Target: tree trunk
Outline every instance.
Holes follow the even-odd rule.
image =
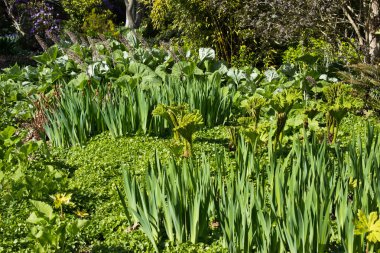
[[[15,16],[14,16],[12,11],[13,7],[11,1],[3,0],[6,10],[7,13],[9,17],[12,21],[13,26],[16,30],[21,36],[24,36],[25,34],[24,30],[22,28],[20,23]]]
[[[132,29],[136,28],[136,0],[124,0],[124,1],[126,8],[126,13],[125,26]]]
[[[367,30],[368,36],[367,35],[368,41],[368,54],[370,63],[374,63],[379,55],[379,45],[376,33],[379,29],[378,25],[379,13],[379,0],[373,0],[371,1],[370,10],[370,17],[368,21],[368,32]]]

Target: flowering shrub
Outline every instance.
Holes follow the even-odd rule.
[[[7,13],[8,17],[12,20],[17,31],[27,42],[27,47],[34,47],[33,43],[30,43],[30,38],[34,36],[44,37],[46,32],[57,34],[60,29],[61,23],[62,9],[61,11],[60,6],[53,2],[42,0],[33,0],[29,1],[25,0],[5,0],[7,9]]]
[[[54,8],[50,3],[42,1],[33,1],[27,3],[28,9],[30,10],[31,30],[30,29],[31,34],[38,34],[40,35],[45,33],[45,31],[56,33],[60,28],[61,19],[59,17],[59,13],[56,14]]]

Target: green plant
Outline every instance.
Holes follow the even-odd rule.
[[[249,117],[248,119],[246,118],[241,118],[238,120],[243,121],[247,120],[249,121],[253,121],[253,126],[255,130],[258,126],[258,125],[260,118],[260,114],[262,107],[266,105],[266,102],[264,97],[258,94],[254,94],[253,96],[249,97],[241,102],[241,107],[248,113]]]
[[[85,16],[84,21],[82,28],[82,29],[87,35],[91,36],[95,36],[98,34],[103,34],[111,36],[113,36],[117,35],[113,21],[110,19],[111,15],[111,14],[108,10],[104,13],[100,13],[100,14],[95,11],[97,10],[93,8],[89,14]]]
[[[184,141],[184,146],[183,157],[190,157],[192,153],[193,139],[194,133],[198,131],[203,125],[203,119],[199,111],[189,112],[187,105],[169,106],[160,104],[153,110],[152,114],[155,116],[160,116],[168,120],[173,128],[175,140],[180,142],[180,137],[182,137]]]
[[[377,65],[363,64],[357,64],[355,65],[350,65],[348,71],[344,72],[340,72],[339,74],[344,81],[352,85],[353,89],[356,91],[354,95],[363,101],[365,106],[364,107],[368,110],[373,110],[380,111],[379,97],[380,99],[380,84],[378,80],[380,75],[380,69]]]
[[[4,36],[0,36],[0,55],[5,55],[9,56],[11,55],[20,54],[22,50],[20,45],[19,40],[17,37]]]
[[[66,252],[69,246],[75,246],[70,244],[74,238],[78,235],[81,229],[85,226],[88,221],[87,220],[79,219],[70,220],[60,215],[54,214],[53,209],[50,205],[40,201],[31,200],[30,202],[35,208],[36,212],[32,212],[27,220],[27,222],[31,224],[30,231],[30,237],[35,243],[34,249],[39,252],[48,252],[52,250],[56,252]]]
[[[0,129],[11,125],[15,126],[21,122],[24,122],[32,118],[32,109],[28,106],[31,104],[30,99],[28,96],[28,87],[23,85],[17,79],[14,75],[13,78],[6,81],[0,81]],[[13,69],[14,73],[19,70],[21,71],[19,67],[15,66]]]
[[[216,171],[210,177],[207,163],[202,162],[199,168],[193,167],[191,160],[185,160],[181,169],[172,161],[167,168],[161,165],[157,156],[154,164],[150,166],[145,183],[141,183],[126,170],[124,172],[125,196],[127,200],[123,204],[128,217],[132,217],[130,224],[140,223],[141,228],[158,250],[162,232],[172,241],[186,233],[188,219],[181,206],[172,207],[176,202],[192,204],[197,202],[188,198],[186,194],[195,191],[193,197],[203,192],[205,185],[187,188],[189,183],[212,182],[212,188],[206,191],[211,194],[211,202],[209,207],[202,210],[204,216],[210,212],[216,214],[216,220],[220,226],[223,243],[232,252],[246,252],[254,250],[260,252],[305,252],[316,251],[323,252],[333,245],[335,239],[346,252],[358,252],[368,247],[365,242],[354,237],[353,213],[360,209],[378,208],[378,188],[368,175],[375,175],[379,169],[377,162],[380,143],[373,129],[368,127],[366,145],[362,146],[361,139],[355,140],[345,150],[337,147],[330,149],[326,139],[321,143],[314,137],[294,138],[291,150],[285,155],[274,151],[272,144],[268,142],[268,151],[263,158],[253,143],[247,143],[243,136],[239,139],[236,157],[236,167],[230,174],[226,174],[226,169],[222,155],[217,157]],[[357,232],[369,233],[378,229],[372,225],[356,223]],[[188,173],[196,175],[202,173],[201,179],[181,180]],[[377,222],[372,214],[370,224]],[[123,193],[119,191],[120,198],[124,201]],[[174,167],[179,174],[172,175]],[[191,236],[181,239],[190,241]],[[177,230],[178,226],[186,230]]]
[[[323,88],[323,93],[328,103],[321,105],[323,112],[324,110],[326,115],[327,129],[327,137],[331,143],[335,143],[338,134],[339,126],[342,120],[347,114],[350,110],[359,109],[363,104],[361,101],[351,96],[351,88],[345,84],[339,83],[335,83],[330,85]]]
[[[210,170],[205,158],[203,158],[203,168],[200,170],[194,166],[191,160],[184,160],[182,165],[178,165],[173,159],[169,162],[167,167],[163,167],[157,155],[155,162],[150,164],[148,168],[148,173],[145,179],[145,189],[128,170],[126,167],[122,167],[123,175],[124,191],[127,202],[119,189],[119,195],[126,213],[127,217],[133,217],[131,223],[139,222],[142,230],[148,237],[154,246],[156,251],[158,251],[158,244],[163,237],[163,231],[171,242],[181,243],[188,241],[195,243],[206,238],[210,230],[209,225],[210,211],[213,206],[212,202],[213,196],[213,181],[211,177]]]
[[[301,97],[301,92],[295,89],[285,89],[273,95],[272,99],[270,102],[271,107],[275,110],[276,122],[276,128],[273,136],[274,138],[274,148],[281,144],[281,141],[283,137],[283,133],[289,113],[292,109],[294,105],[297,101],[301,100],[302,96]]]
[[[369,252],[370,246],[370,242],[375,243],[380,241],[380,222],[378,218],[377,212],[371,212],[368,218],[362,210],[358,210],[358,219],[355,225],[355,235],[366,235],[367,242],[366,251],[367,252]],[[371,252],[373,252],[373,244],[371,247]]]
[[[311,39],[300,41],[296,47],[289,47],[283,54],[282,58],[283,62],[287,63],[298,64],[305,68],[304,64],[305,65],[316,66],[320,66],[324,68],[328,68],[333,64],[339,63],[346,64],[352,64],[360,61],[362,57],[357,51],[353,45],[353,40],[346,41],[340,41],[336,43],[338,45],[334,45],[322,39],[311,38]]]

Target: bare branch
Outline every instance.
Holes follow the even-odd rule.
[[[360,32],[360,30],[358,24],[354,21],[352,17],[348,11],[346,6],[344,5],[343,4],[342,9],[344,14],[347,18],[349,22],[353,28],[357,36],[359,41],[359,45],[363,46],[365,44],[364,41],[365,41]]]
[[[18,31],[23,37],[25,34],[25,33],[22,28],[20,23],[19,23],[17,19],[13,14],[13,8],[14,2],[13,4],[7,1],[8,0],[3,0],[4,4],[6,8],[6,11],[9,17],[11,18],[12,22],[13,25],[17,32]]]

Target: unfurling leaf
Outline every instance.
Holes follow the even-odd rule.
[[[377,212],[371,212],[368,218],[362,210],[359,210],[357,216],[358,214],[358,220],[355,225],[355,229],[354,234],[359,235],[367,234],[366,239],[367,237],[367,240],[374,243],[379,242],[380,242],[380,219],[379,221]]]

